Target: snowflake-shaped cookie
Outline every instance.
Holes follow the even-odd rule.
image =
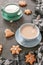
[[[36,60],[35,55],[31,53],[30,53],[24,57],[26,57],[26,63],[30,63],[32,65]]]
[[[22,49],[18,46],[20,45],[15,45],[17,46],[13,45],[10,50],[12,54],[19,54]]]

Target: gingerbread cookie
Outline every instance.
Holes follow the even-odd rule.
[[[2,53],[2,49],[3,49],[2,45],[0,45],[0,55]]]
[[[23,1],[19,1],[19,5],[22,7],[24,7],[28,4],[26,2],[22,0]]]
[[[22,49],[18,46],[20,45],[15,45],[17,46],[13,45],[10,50],[12,54],[19,54]]]
[[[27,9],[23,12],[27,15],[33,14],[32,13],[32,11],[28,9]]]
[[[35,55],[31,53],[30,53],[24,57],[26,57],[26,63],[30,63],[32,65],[36,60]]]
[[[13,33],[10,29],[5,29],[5,37],[8,38],[14,35],[14,31]]]

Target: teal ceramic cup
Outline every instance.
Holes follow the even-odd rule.
[[[5,17],[6,16],[11,17],[11,18],[17,16],[17,14],[20,10],[19,6],[18,6],[14,4],[9,4],[7,5],[3,8],[1,10]]]

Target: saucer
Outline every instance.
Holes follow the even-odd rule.
[[[21,46],[26,47],[34,47],[38,45],[38,43],[39,45],[42,38],[41,34],[39,34],[39,35],[36,39],[27,41],[21,38],[20,34],[19,33],[19,29],[18,29],[15,34],[15,38],[16,40]]]
[[[4,19],[8,21],[12,20],[15,21],[20,19],[23,15],[22,11],[20,9],[20,12],[18,12],[17,16],[13,17],[8,17],[6,14],[2,13],[3,20]]]

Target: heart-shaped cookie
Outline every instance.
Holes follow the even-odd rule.
[[[5,37],[8,38],[13,36],[14,35],[14,31],[13,33],[10,29],[5,29]]]

